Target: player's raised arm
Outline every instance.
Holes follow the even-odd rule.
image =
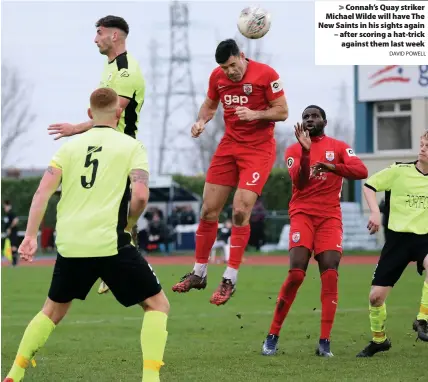
[[[191,129],[191,134],[193,138],[197,138],[203,132],[205,128],[205,124],[209,122],[214,116],[217,110],[219,104],[220,98],[217,88],[215,71],[210,75],[209,84],[207,95],[199,111],[198,115],[197,120],[193,125]]]
[[[93,127],[93,120],[89,120],[79,124],[59,123],[53,124],[48,127],[49,135],[56,135],[53,140],[57,140],[61,138],[75,135],[83,133],[89,130]],[[124,96],[119,96],[119,103],[121,110],[124,110],[128,105],[131,99]]]
[[[49,200],[57,189],[61,181],[62,173],[61,166],[55,162],[51,162],[40,182],[39,186],[33,197],[32,203],[30,209],[25,236],[18,250],[23,260],[31,261],[37,250],[37,234],[42,220],[45,214]]]
[[[61,138],[83,133],[93,127],[93,122],[90,120],[79,124],[61,123],[57,123],[49,125],[48,130],[50,135],[55,135],[54,140],[57,140]]]
[[[132,228],[136,225],[137,221],[147,205],[149,197],[149,175],[147,155],[144,146],[138,145],[132,160],[130,172],[131,188],[132,190],[128,216],[128,223],[126,229],[130,233]]]

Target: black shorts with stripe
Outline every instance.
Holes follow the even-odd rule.
[[[422,275],[424,269],[423,264],[425,257],[428,256],[428,234],[423,235],[419,235],[412,233],[402,233],[388,230],[386,236],[386,241],[384,246],[373,276],[372,285],[376,286],[393,287],[400,278],[409,263],[416,262],[418,273]]]
[[[80,258],[63,257],[58,252],[48,297],[53,301],[59,303],[66,303],[76,299],[85,300],[96,281],[100,278],[107,284],[118,302],[127,307],[137,304],[159,293],[162,289],[158,279],[150,265],[135,247],[130,244],[119,250],[117,255],[106,257]]]

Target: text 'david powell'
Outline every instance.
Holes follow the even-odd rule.
[[[388,65],[392,64],[407,65],[419,65],[428,63],[428,1],[315,1],[315,65]]]

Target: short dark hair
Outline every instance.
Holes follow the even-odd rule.
[[[308,109],[313,108],[319,110],[321,115],[324,121],[325,119],[326,121],[326,112],[320,107],[316,105],[311,105],[307,106],[304,110],[304,111]]]
[[[11,206],[11,201],[9,200],[4,200],[3,203],[4,205]]]
[[[127,22],[121,17],[117,16],[109,15],[98,20],[95,25],[96,27],[115,28],[119,29],[122,31],[127,35],[129,34],[129,26]]]
[[[216,62],[219,64],[223,64],[232,56],[239,56],[240,52],[240,50],[235,40],[231,39],[227,39],[219,43],[216,49],[215,56]]]

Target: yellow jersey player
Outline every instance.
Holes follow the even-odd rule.
[[[126,50],[126,39],[129,33],[129,27],[127,23],[123,18],[115,16],[106,16],[97,21],[96,26],[96,36],[94,40],[98,47],[101,54],[107,56],[99,87],[105,87],[112,88],[119,96],[120,107],[123,111],[119,120],[117,130],[134,138],[137,132],[139,120],[139,115],[144,102],[145,90],[145,82],[138,63]],[[89,130],[93,125],[93,120],[74,125],[67,123],[59,123],[50,125],[48,129],[50,135],[55,135],[55,140],[65,137],[83,133]]]
[[[129,33],[129,27],[126,21],[121,17],[109,15],[100,19],[96,23],[96,35],[94,40],[98,47],[101,54],[107,56],[99,87],[105,87],[112,88],[119,96],[120,107],[123,111],[119,120],[117,130],[136,139],[140,112],[144,102],[145,90],[145,82],[138,63],[126,50],[126,39]],[[50,135],[56,135],[55,140],[65,137],[83,133],[91,129],[94,121],[90,120],[76,125],[65,123],[54,124],[50,125],[48,129]],[[105,282],[101,282],[97,293],[106,293],[109,289]]]
[[[385,195],[387,210],[387,227],[386,240],[373,276],[371,290],[369,296],[369,313],[372,336],[372,340],[356,357],[371,357],[380,352],[388,351],[392,345],[386,334],[385,327],[387,312],[385,302],[389,294],[407,267],[409,263],[416,262],[418,272],[422,275],[424,269],[428,272],[428,130],[420,138],[420,150],[416,161],[407,163],[396,163],[383,170],[372,175],[365,183],[364,194],[371,213],[367,227],[372,235],[379,230],[380,222],[380,212],[375,192],[385,191]],[[423,341],[428,342],[428,274],[424,282],[419,313],[413,323],[413,328],[417,333],[418,338]]]
[[[130,231],[145,208],[149,196],[148,181],[148,164],[145,150],[138,141],[117,132],[117,122],[122,113],[117,94],[111,89],[103,88],[92,92],[89,113],[94,125],[89,132],[62,146],[54,156],[38,187],[31,205],[25,237],[18,250],[23,260],[31,261],[37,250],[37,233],[50,198],[62,183],[62,197],[57,208],[57,246],[58,252],[48,297],[42,309],[29,324],[23,336],[13,365],[4,382],[20,382],[38,350],[43,346],[52,332],[66,314],[74,299],[84,300],[98,278],[106,280],[118,302],[127,307],[139,304],[145,311],[141,334],[141,343],[143,351],[143,382],[158,382],[167,338],[167,316],[169,312],[169,304],[158,280],[151,267],[131,243]],[[132,194],[128,185],[128,178],[132,183]],[[131,201],[128,213],[129,196]]]

